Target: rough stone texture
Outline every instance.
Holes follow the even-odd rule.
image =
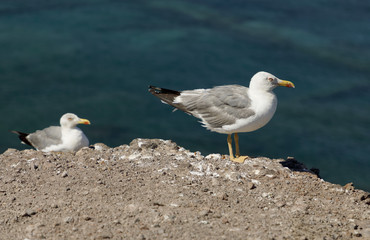
[[[75,153],[45,153],[32,150],[17,151],[11,148],[0,156],[0,235],[2,239],[303,239],[370,239],[370,193],[355,189],[350,183],[344,187],[326,182],[319,178],[317,169],[311,171],[292,158],[286,159],[251,158],[243,164],[232,163],[225,157],[218,154],[203,156],[198,152],[190,152],[172,142],[158,139],[136,139],[128,145],[110,148],[102,144],[95,144],[93,148],[85,148]]]

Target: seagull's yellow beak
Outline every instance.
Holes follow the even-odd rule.
[[[295,88],[295,86],[292,82],[284,80],[278,79],[278,85],[280,86],[284,86],[290,88]]]
[[[90,125],[90,121],[86,119],[80,119],[78,123],[79,124],[86,124]]]

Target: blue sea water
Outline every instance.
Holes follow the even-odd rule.
[[[274,90],[280,100],[277,111],[271,123],[256,132],[240,134],[240,142],[242,153],[254,156],[265,156],[273,158],[285,158],[292,155],[307,166],[319,168],[324,179],[339,184],[353,182],[356,187],[370,191],[370,24],[370,2],[355,0],[348,1],[308,0],[296,1],[246,0],[158,0],[154,1],[136,0],[35,0],[31,1],[13,0],[2,0],[0,4],[0,102],[0,152],[10,148],[25,149],[9,130],[29,132],[51,125],[58,125],[60,116],[69,111],[92,121],[92,126],[81,126],[92,143],[102,142],[112,147],[128,143],[135,138],[157,138],[170,139],[182,146],[193,151],[201,151],[204,155],[215,152],[227,155],[226,135],[210,132],[200,126],[196,119],[179,111],[172,113],[170,107],[162,104],[146,91],[149,84],[179,90],[210,87],[218,85],[233,84],[248,85],[250,77],[257,71],[263,70],[295,83],[296,89],[280,88]]]

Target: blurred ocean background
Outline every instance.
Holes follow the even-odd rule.
[[[217,85],[234,84],[248,85],[252,75],[261,70],[271,72],[280,78],[292,81],[296,85],[296,89],[278,88],[274,91],[280,100],[274,117],[268,125],[256,132],[240,134],[240,146],[243,154],[276,158],[294,157],[309,167],[319,168],[323,179],[343,185],[352,181],[355,187],[370,191],[370,1],[342,0],[337,1],[319,0],[285,1],[261,0],[155,0],[151,1],[139,0],[1,0],[0,5],[0,134],[0,152],[9,148],[26,149],[9,130],[30,132],[52,125],[58,125],[60,117],[67,112],[72,112],[91,121],[92,126],[80,126],[93,143],[102,142],[112,147],[127,144],[134,138],[156,138],[169,139],[192,151],[199,151],[204,155],[215,153],[227,154],[226,135],[210,132],[203,128],[194,118],[163,104],[146,91],[149,84],[177,90],[212,87]]]

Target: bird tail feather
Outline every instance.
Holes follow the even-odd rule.
[[[161,99],[162,102],[172,106],[176,108],[174,109],[179,109],[189,114],[192,114],[180,103],[176,103],[175,101],[176,97],[180,96],[181,95],[181,91],[179,91],[163,88],[153,86],[149,86],[149,87],[148,91],[152,94],[160,99]]]
[[[30,134],[21,132],[13,130],[10,132],[17,134],[19,139],[23,142],[22,143],[29,145],[33,147],[33,146],[29,141],[27,138],[27,136]]]

